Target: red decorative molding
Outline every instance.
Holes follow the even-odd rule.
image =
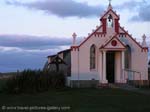
[[[118,35],[119,31],[119,20],[117,19],[115,19],[115,31]]]
[[[126,33],[118,33],[118,36],[121,37],[125,36],[126,38]]]
[[[77,51],[78,50],[79,52],[79,47],[77,46],[71,46],[71,51]]]
[[[96,36],[100,37],[104,36],[105,38],[105,33],[101,32],[95,32],[94,36],[95,34],[95,38]]]
[[[148,52],[148,47],[143,47],[142,52]]]
[[[102,19],[103,32],[104,33],[106,33],[107,19]]]
[[[112,40],[111,44],[112,46],[116,46],[117,45],[117,41],[116,40]]]
[[[126,46],[117,38],[117,34],[116,33],[113,37],[113,38],[110,39],[106,44],[101,47],[102,48],[104,48],[115,38],[122,44],[125,49]]]
[[[104,17],[105,16],[110,12],[112,12],[117,18],[119,21],[120,17],[111,9],[110,9],[101,17],[100,21],[101,19],[101,22]]]

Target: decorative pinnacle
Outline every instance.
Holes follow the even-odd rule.
[[[146,35],[145,34],[142,36],[143,40],[142,45],[143,47],[147,47],[146,39]]]
[[[113,0],[109,0],[108,10],[111,9],[112,9],[111,2]]]
[[[76,40],[77,34],[75,32],[72,34],[73,40],[73,45],[76,45]]]
[[[146,39],[146,35],[144,33],[142,37],[143,39],[144,41]]]
[[[72,36],[74,38],[78,37],[77,36],[75,32],[74,32]]]
[[[109,5],[111,5],[111,1],[113,0],[109,0]]]

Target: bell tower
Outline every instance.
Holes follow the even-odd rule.
[[[109,14],[107,18],[107,27],[113,28],[113,18],[111,14]]]
[[[102,29],[103,33],[109,33],[107,32],[112,33],[119,33],[119,20],[120,18],[119,17],[113,9],[112,5],[111,4],[111,0],[109,0],[109,4],[107,10],[106,12],[105,10],[105,12],[101,18],[100,20],[102,25]]]

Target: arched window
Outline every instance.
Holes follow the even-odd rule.
[[[96,60],[96,49],[95,45],[92,45],[90,49],[90,69],[95,69],[96,65],[96,62],[95,64]]]
[[[125,57],[125,68],[127,69],[131,69],[131,49],[129,45],[126,46]]]
[[[107,20],[107,26],[109,27],[113,27],[113,18],[111,14],[109,14]]]

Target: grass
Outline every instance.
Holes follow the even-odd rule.
[[[150,96],[146,96],[142,94],[139,94],[132,92],[116,89],[76,89],[64,88],[66,89],[51,90],[47,92],[34,94],[26,94],[14,95],[10,94],[0,93],[0,112],[2,111],[2,106],[13,106],[11,107],[18,106],[45,106],[50,106],[61,107],[66,106],[71,108],[66,110],[60,111],[63,112],[135,112],[133,111],[140,112],[150,112]],[[11,112],[15,112],[17,111],[12,109]],[[52,112],[56,112],[56,110],[54,111],[49,111]],[[44,112],[44,110],[41,110],[41,112]],[[18,110],[18,112],[22,112],[20,111]]]
[[[132,111],[141,112],[149,112],[150,110],[150,98],[149,96],[145,96],[141,94],[134,93],[121,90],[117,89],[66,89],[62,90],[53,90],[43,93],[29,95],[25,94],[17,95],[10,95],[2,93],[0,95],[0,105],[11,106],[48,106],[68,106],[72,109],[69,110],[69,112],[134,112]],[[16,111],[15,109],[14,112]]]
[[[0,79],[0,91],[1,93],[2,89],[6,82],[6,80],[4,80]]]

